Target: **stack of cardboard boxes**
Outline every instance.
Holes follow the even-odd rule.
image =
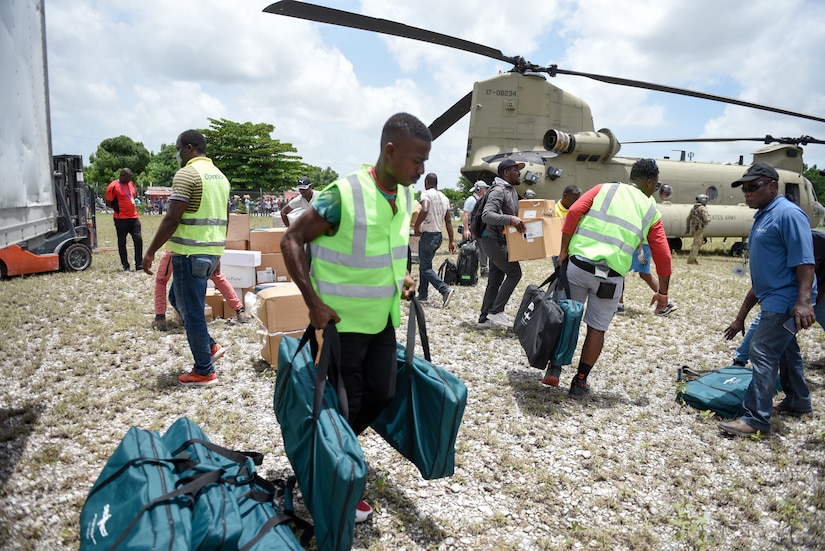
[[[262,357],[277,369],[278,349],[281,338],[285,335],[300,337],[309,324],[309,313],[298,287],[292,283],[286,268],[279,243],[287,228],[250,229],[248,215],[233,215],[229,217],[226,249],[221,259],[221,270],[241,300],[245,301],[247,293],[255,294],[256,298],[250,312],[261,324],[259,331]],[[207,295],[207,304],[212,307],[213,312],[221,311],[224,317],[231,318],[236,314],[216,290],[210,289]]]
[[[555,216],[555,201],[542,199],[527,199],[519,201],[519,208],[518,217],[524,221],[526,230],[523,234],[518,232],[513,226],[505,226],[509,261],[515,261],[545,258],[558,255],[560,251],[563,219]]]

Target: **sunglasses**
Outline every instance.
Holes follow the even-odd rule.
[[[764,185],[769,182],[764,180],[759,180],[754,182],[747,182],[742,184],[742,190],[746,193],[750,193],[754,192]]]

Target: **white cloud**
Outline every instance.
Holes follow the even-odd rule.
[[[125,133],[155,150],[186,128],[207,126],[207,117],[275,124],[274,138],[294,144],[306,162],[346,172],[363,162],[375,162],[380,127],[390,114],[404,109],[430,122],[471,89],[474,82],[510,68],[506,63],[473,54],[408,40],[262,13],[270,1],[166,0],[46,0],[53,133],[56,150],[87,156],[105,138]],[[817,28],[825,18],[825,5],[813,0],[731,2],[704,0],[676,3],[641,0],[629,4],[606,0],[516,0],[502,4],[471,0],[423,0],[405,5],[377,0],[337,2],[327,0],[320,3],[463,38],[539,64],[557,63],[563,69],[604,74],[717,93],[815,114],[825,113],[825,80],[817,54],[825,49],[825,37]],[[610,127],[620,140],[713,136],[810,135],[825,139],[824,124],[698,100],[605,84],[578,77],[559,75],[552,83],[586,100],[591,106],[596,127]],[[468,123],[467,116],[435,142],[427,169],[440,173],[445,184],[451,185],[464,161]],[[759,144],[691,145],[700,160],[730,161]],[[682,145],[667,144],[659,146],[624,146],[622,154],[661,156]],[[805,160],[825,167],[825,146],[809,146]]]

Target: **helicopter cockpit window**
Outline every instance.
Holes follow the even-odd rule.
[[[708,199],[708,201],[716,201],[718,198],[718,189],[714,186],[709,186],[706,190],[705,195],[707,195]]]
[[[799,205],[800,203],[800,193],[798,184],[785,183],[785,197],[789,200]]]
[[[673,194],[673,190],[671,186],[667,184],[662,184],[659,190],[659,195],[662,200],[665,201],[669,200]]]

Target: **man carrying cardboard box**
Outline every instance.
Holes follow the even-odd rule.
[[[289,227],[290,223],[308,209],[319,192],[312,188],[312,183],[308,176],[303,176],[298,179],[297,191],[298,189],[298,195],[291,199],[288,204],[281,209],[280,215],[286,227]]]
[[[504,313],[505,306],[522,276],[520,263],[509,261],[504,227],[510,225],[522,234],[525,230],[524,222],[517,216],[519,198],[514,186],[520,181],[520,170],[526,165],[510,159],[506,159],[498,165],[498,175],[487,193],[481,217],[484,227],[481,237],[480,244],[490,262],[487,285],[478,322],[478,328],[487,328],[495,325],[506,328],[513,328],[513,320]]]

